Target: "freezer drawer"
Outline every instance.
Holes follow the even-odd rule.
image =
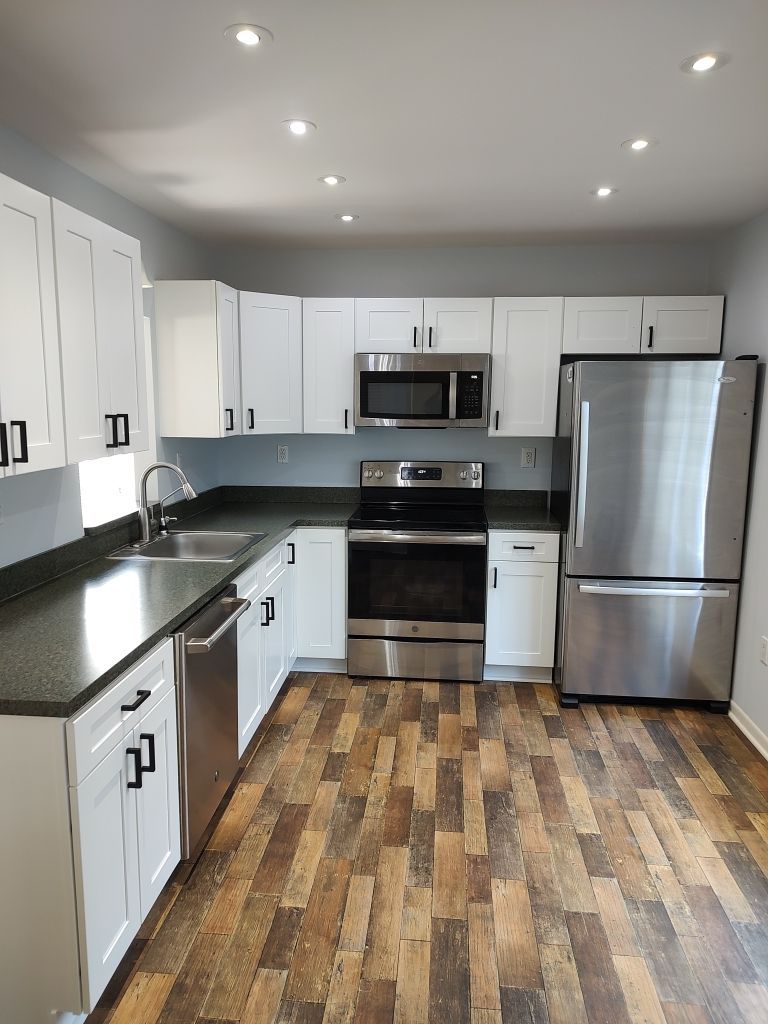
[[[560,685],[562,694],[711,701],[728,701],[730,694],[739,586],[735,584],[566,578],[564,585]]]

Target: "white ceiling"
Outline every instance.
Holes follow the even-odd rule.
[[[296,245],[473,243],[682,236],[738,223],[768,206],[768,0],[261,0],[0,0],[0,119],[70,163],[182,228],[203,237]],[[251,21],[272,30],[275,42],[265,48],[243,49],[223,37],[225,27]],[[678,63],[689,54],[725,50],[732,58],[722,69],[702,77],[681,74]],[[319,130],[303,140],[292,137],[280,123],[291,116],[311,119]],[[660,144],[639,155],[620,149],[621,141],[640,133],[658,139]],[[347,183],[332,190],[316,180],[327,172],[346,175]],[[608,200],[593,199],[589,190],[606,182],[620,191]],[[338,223],[333,214],[349,210],[360,215],[353,225]]]

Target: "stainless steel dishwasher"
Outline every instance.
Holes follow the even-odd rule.
[[[185,860],[195,853],[210,821],[235,775],[238,763],[237,620],[250,606],[250,601],[236,597],[236,586],[230,585],[174,633],[178,695],[179,745],[181,800],[182,855]]]

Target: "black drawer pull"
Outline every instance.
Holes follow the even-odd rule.
[[[147,766],[141,765],[141,772],[154,773],[156,770],[156,761],[155,738],[154,733],[140,733],[140,742],[145,740],[148,742],[149,750],[149,762]]]
[[[106,414],[105,418],[107,422],[111,421],[112,440],[105,443],[105,447],[109,449],[116,449],[119,445],[117,426],[117,415],[113,414]]]
[[[18,427],[20,432],[20,439],[21,453],[20,457],[12,457],[12,463],[28,463],[29,459],[27,433],[27,425],[26,421],[18,420],[10,420],[11,435],[14,427]]]
[[[295,564],[295,543],[291,542],[287,542],[287,546],[290,550],[289,556],[287,562],[290,566]]]
[[[268,615],[269,621],[275,621],[275,601],[274,597],[270,596],[266,599],[269,605],[268,610]]]
[[[9,458],[7,427],[5,423],[0,423],[0,467],[8,467],[10,463]]]
[[[269,602],[265,600],[260,602],[262,608],[264,608],[266,612],[266,622],[262,619],[260,624],[264,627],[268,627],[271,621],[269,611]]]
[[[117,419],[123,420],[124,432],[124,436],[122,441],[118,442],[118,446],[130,446],[130,433],[129,418],[128,414],[118,414]]]
[[[142,763],[141,765],[142,752],[140,747],[127,748],[127,754],[134,757],[135,781],[127,783],[127,788],[132,789],[142,789]]]
[[[125,704],[121,705],[121,711],[126,712],[132,712],[136,710],[148,699],[151,694],[150,690],[138,689],[136,700],[130,704]]]
[[[522,550],[535,551],[535,545],[522,545],[514,544],[513,547],[514,550]]]

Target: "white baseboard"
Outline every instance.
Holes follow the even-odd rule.
[[[292,668],[292,672],[309,672],[338,673],[345,674],[347,670],[347,664],[346,659],[326,659],[298,658],[295,662]]]
[[[768,735],[737,705],[731,702],[729,716],[737,727],[750,741],[757,749],[766,760],[768,760]]]
[[[552,683],[552,669],[528,666],[500,666],[485,664],[483,677],[486,681]]]

